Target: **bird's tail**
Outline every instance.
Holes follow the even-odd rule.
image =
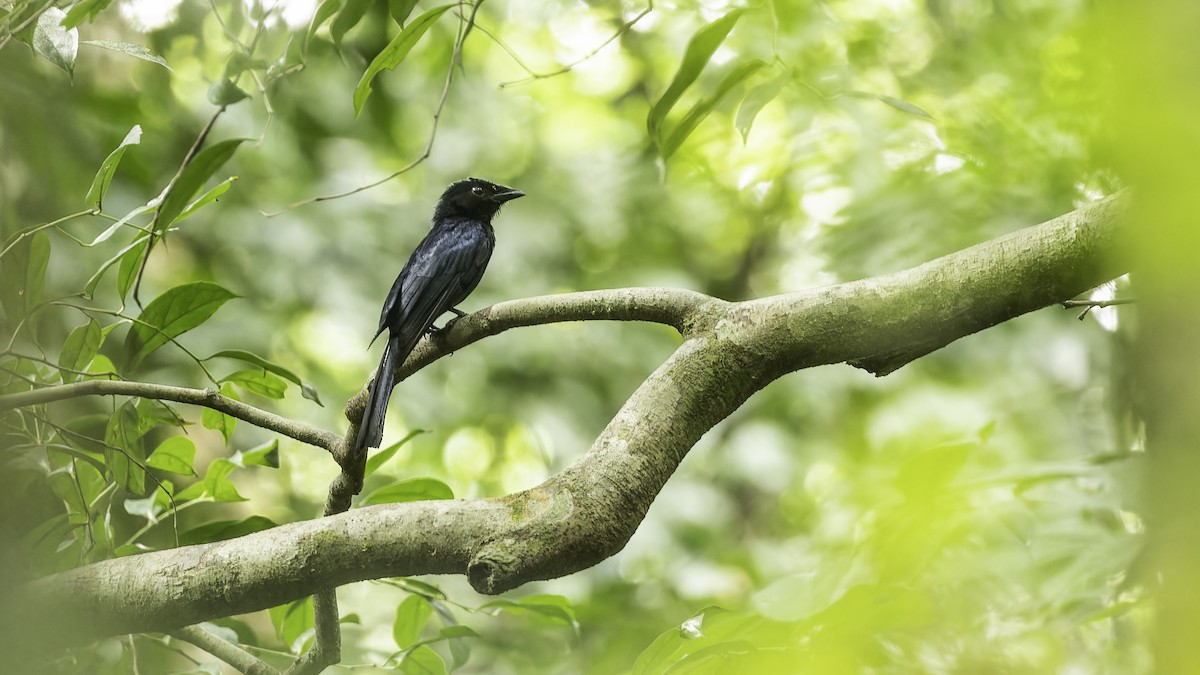
[[[354,446],[354,455],[359,456],[365,452],[367,447],[379,447],[382,441],[386,411],[394,383],[394,372],[399,349],[395,339],[390,336],[380,363],[370,387],[367,401],[359,427],[359,431]]]

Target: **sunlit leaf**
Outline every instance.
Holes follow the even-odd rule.
[[[672,130],[668,136],[666,141],[662,143],[661,152],[662,158],[667,159],[672,155],[729,91],[767,64],[756,60],[740,65],[727,75],[713,93],[698,101]]]
[[[266,397],[277,399],[283,398],[286,393],[287,386],[285,381],[266,370],[255,370],[247,369],[237,371],[223,378],[220,382],[230,382],[241,388]]]
[[[223,350],[206,357],[205,361],[217,358],[228,358],[240,360],[262,368],[301,386],[303,397],[322,405],[315,389],[310,385],[302,381],[293,371],[248,351],[242,350]]]
[[[223,194],[229,190],[233,183],[237,180],[237,176],[231,176],[206,192],[187,206],[181,214],[176,218],[175,222],[179,223],[203,207],[218,200]]]
[[[98,210],[102,207],[103,199],[108,189],[118,164],[128,146],[140,143],[142,131],[140,125],[134,125],[116,149],[112,151],[102,163],[100,168],[96,174],[85,198],[88,203]]]
[[[419,428],[411,431],[400,440],[384,449],[377,452],[368,458],[366,465],[364,477],[370,475],[395,455],[401,447],[405,445],[414,438],[419,435],[428,432]]]
[[[422,645],[404,655],[396,670],[405,675],[446,675],[447,671],[445,663],[439,655],[426,645]]]
[[[234,463],[227,459],[219,458],[210,463],[203,480],[204,492],[218,502],[230,502],[247,501],[237,490],[229,476],[237,467]]]
[[[240,466],[264,466],[275,468],[280,468],[279,443],[278,437],[272,439],[247,451],[236,453],[232,461]]]
[[[391,41],[372,61],[364,73],[354,91],[353,100],[356,116],[360,113],[363,105],[372,90],[371,83],[376,76],[384,70],[391,70],[401,63],[413,47],[440,16],[455,5],[449,4],[426,11],[411,22],[396,35]]]
[[[90,242],[89,246],[94,246],[107,240],[128,223],[135,217],[153,210],[156,202],[152,201],[135,208],[116,221],[98,235]]]
[[[49,7],[38,18],[33,37],[33,45],[35,52],[72,76],[77,55],[79,40],[77,28],[65,28],[61,23],[66,16],[65,12],[55,7]]]
[[[772,78],[752,88],[740,104],[735,117],[735,127],[742,137],[744,143],[747,139],[754,121],[760,111],[769,103],[776,98],[792,78],[791,70],[784,70]]]
[[[80,43],[125,54],[139,59],[160,65],[168,70],[172,70],[164,58],[152,52],[144,46],[120,41],[98,40],[85,40]]]
[[[168,290],[148,304],[131,328],[126,340],[126,349],[131,354],[130,362],[135,367],[149,354],[174,338],[204,323],[227,301],[237,296],[221,286],[211,282],[202,281],[177,286]]]
[[[422,630],[434,611],[429,602],[423,597],[419,595],[410,595],[397,606],[393,627],[393,637],[396,644],[400,649],[406,649],[413,645],[420,637]]]
[[[93,20],[97,15],[111,4],[112,0],[83,0],[73,5],[67,13],[62,21],[62,25],[67,28],[73,28],[85,21]]]
[[[416,501],[453,499],[453,493],[449,486],[437,479],[425,477],[400,480],[380,488],[367,495],[361,502],[363,506],[375,504],[409,502]]]
[[[667,115],[685,91],[699,76],[715,52],[725,39],[745,10],[736,9],[697,31],[690,40],[679,68],[664,93],[652,106],[647,119],[648,132],[652,138],[659,139],[662,125]]]
[[[195,444],[188,438],[184,436],[171,436],[162,442],[151,454],[147,459],[146,464],[151,467],[183,475],[195,475],[195,471],[193,466],[196,450]]]

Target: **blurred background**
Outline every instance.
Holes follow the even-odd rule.
[[[184,282],[214,280],[239,295],[179,342],[196,355],[247,349],[289,369],[319,392],[322,408],[291,386],[282,400],[242,392],[247,401],[342,433],[344,402],[361,388],[378,361],[380,345],[367,349],[384,297],[448,183],[472,174],[528,193],[496,219],[497,249],[485,279],[462,309],[540,294],[629,286],[671,286],[741,300],[892,272],[1064,213],[1119,190],[1123,142],[1108,125],[1117,93],[1105,4],[1078,0],[770,0],[746,8],[666,120],[667,136],[697,110],[697,126],[669,151],[647,129],[647,116],[675,76],[692,40],[736,7],[722,0],[642,3],[490,1],[480,6],[443,106],[428,158],[399,177],[352,196],[292,206],[371,184],[423,156],[468,4],[442,14],[397,69],[381,73],[357,117],[352,96],[367,65],[400,30],[394,14],[413,3],[349,2],[308,37],[317,2],[117,0],[79,27],[79,38],[141,44],[170,67],[82,43],[71,76],[15,39],[0,49],[0,227],[4,236],[81,210],[97,167],[136,124],[142,141],[127,149],[104,202],[103,212],[120,218],[160,193],[215,110],[209,91],[243,59],[242,99],[218,118],[208,141],[249,138],[208,184],[238,177],[219,200],[190,216],[151,254],[140,292],[144,301]],[[1150,673],[1149,608],[1137,569],[1143,548],[1142,433],[1131,411],[1125,358],[1134,318],[1126,308],[1072,313],[1052,307],[969,337],[879,380],[842,364],[798,372],[773,383],[701,440],[663,491],[628,547],[596,568],[509,594],[557,594],[569,600],[578,629],[556,617],[467,611],[487,602],[458,577],[434,577],[455,617],[479,633],[462,673],[612,673],[629,671],[660,634],[674,658],[643,656],[637,673],[676,667],[701,611],[727,639],[784,649],[763,661],[693,659],[696,672]],[[474,345],[400,383],[392,400],[385,445],[421,429],[369,480],[364,494],[400,478],[435,476],[461,497],[496,496],[533,486],[580,456],[630,393],[680,342],[663,326],[589,322],[512,330]],[[233,479],[245,502],[201,504],[179,514],[181,530],[258,515],[279,523],[317,517],[336,468],[323,451],[280,438],[280,466],[239,468]],[[345,626],[344,661],[365,673],[399,650],[392,623],[411,586],[365,582],[340,589],[341,612],[359,618]],[[86,215],[53,229],[44,298],[70,297],[134,237],[128,231],[85,247],[113,221]],[[76,658],[80,668],[127,670],[136,650],[145,669],[219,669],[210,656],[195,666],[146,638],[140,652],[118,639]],[[78,309],[54,304],[3,333],[16,351],[36,340],[53,358],[71,330],[88,320]],[[187,430],[197,447],[196,470],[271,440],[271,434],[241,423],[229,439],[197,424]],[[167,344],[127,378],[201,388],[212,383],[183,351]],[[266,654],[295,646],[265,612],[222,623]],[[118,544],[149,524],[119,493],[106,524]],[[119,311],[114,268],[85,305]],[[45,570],[77,564],[89,555],[68,540]],[[171,546],[171,526],[163,522],[139,536],[144,547]],[[37,520],[62,505],[32,497],[20,505]],[[205,364],[217,379],[245,365],[215,359]],[[103,400],[74,403],[79,415],[109,409]],[[1096,297],[1129,294],[1124,281]],[[436,5],[419,3],[409,21]]]

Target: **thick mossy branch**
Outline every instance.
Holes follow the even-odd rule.
[[[587,452],[572,465],[535,488],[501,498],[379,505],[279,527],[227,541],[114,559],[51,575],[26,584],[2,606],[22,608],[10,624],[28,628],[18,639],[74,644],[121,633],[171,630],[200,621],[262,609],[351,582],[400,575],[464,573],[478,591],[497,594],[531,580],[559,577],[592,566],[623,548],[659,492],[696,440],[762,387],[785,373],[816,364],[848,362],[882,374],[960,338],[1042,306],[1058,303],[1126,271],[1112,244],[1129,197],[1117,196],[1045,223],[895,274],[741,303],[727,303],[687,291],[628,289],[564,295],[502,303],[455,322],[449,330],[423,342],[402,368],[405,376],[448,353],[507,328],[567,320],[611,319],[659,321],[677,327],[685,337],[679,349],[632,394]],[[361,396],[346,405],[349,418],[361,410]],[[57,625],[51,636],[36,632],[49,621]]]

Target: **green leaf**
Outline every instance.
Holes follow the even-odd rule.
[[[105,40],[85,40],[80,43],[112,51],[120,52],[133,57],[160,65],[168,70],[173,71],[163,57],[152,52],[144,46],[126,42]]]
[[[72,524],[85,524],[90,522],[90,512],[77,485],[73,464],[50,472],[46,477],[47,483],[52,493],[65,504],[68,515],[68,522]]]
[[[391,70],[403,61],[412,48],[440,16],[455,5],[448,4],[424,12],[405,27],[392,40],[370,63],[355,89],[353,99],[356,117],[361,111],[362,107],[372,90],[371,83],[376,76],[384,70]]]
[[[132,210],[111,225],[93,239],[88,246],[94,246],[103,242],[110,238],[133,218],[154,209],[155,200],[151,201]]]
[[[177,286],[168,290],[148,304],[129,331],[126,340],[126,348],[131,354],[130,366],[136,366],[149,354],[172,339],[204,323],[227,301],[238,296],[218,284],[202,281]]]
[[[417,642],[424,627],[433,613],[433,609],[428,600],[419,595],[411,595],[398,605],[393,626],[393,637],[397,646],[401,649],[407,649]]]
[[[128,146],[140,143],[142,131],[140,125],[135,125],[126,135],[118,147],[110,153],[102,163],[85,198],[86,202],[93,205],[97,210],[101,209],[103,199],[108,189],[118,164]]]
[[[105,335],[98,323],[93,319],[89,319],[88,323],[76,328],[69,334],[59,355],[58,364],[61,368],[77,371],[82,371],[86,365],[92,361],[103,342]],[[74,373],[64,370],[59,372],[63,383],[73,382],[78,376]]]
[[[7,258],[0,267],[0,302],[3,306],[10,326],[14,326],[22,317],[26,316],[40,303],[44,286],[45,275],[50,253],[50,242],[45,232],[38,232],[32,236],[15,242],[9,250]]]
[[[900,99],[888,96],[855,90],[845,92],[845,95],[862,99],[873,99],[884,103],[891,107],[914,116],[931,121],[934,119],[930,114],[916,105]]]
[[[85,370],[93,375],[84,376],[80,379],[84,380],[111,379],[111,375],[117,372],[115,365],[104,354],[97,354],[89,365]]]
[[[918,117],[932,121],[933,116],[921,108],[909,102],[889,96],[880,96],[879,100],[888,105],[896,109]]]
[[[457,625],[443,627],[440,632],[440,636],[447,639],[464,638],[481,638],[479,634],[468,626]]]
[[[227,106],[249,98],[250,94],[237,86],[232,80],[223,78],[216,82],[209,88],[208,95],[208,100],[213,104],[219,106]]]
[[[151,454],[146,461],[147,466],[182,475],[195,475],[195,471],[193,466],[196,450],[194,443],[185,436],[172,436],[163,441]]]
[[[371,0],[346,0],[330,27],[331,38],[334,44],[340,48],[343,37],[348,32],[361,20],[369,6]]]
[[[661,153],[664,159],[669,158],[695,129],[711,112],[724,96],[732,89],[766,65],[761,61],[755,60],[740,65],[727,75],[722,81],[714,93],[697,102],[673,130],[666,141],[662,146]]]
[[[418,0],[389,0],[389,13],[391,17],[398,25],[403,26],[415,7]]]
[[[322,24],[336,13],[342,4],[343,0],[324,0],[315,12],[305,37],[305,48]]]
[[[909,499],[930,499],[940,493],[947,483],[957,476],[966,463],[970,451],[979,445],[973,441],[937,446],[921,452],[910,458],[901,465],[896,480],[896,487]]]
[[[269,615],[279,637],[293,653],[300,653],[306,636],[314,627],[314,616],[311,595],[303,599],[295,601],[269,609]]]
[[[206,407],[202,412],[201,417],[202,426],[206,428],[219,431],[228,445],[232,434],[237,425],[237,419],[222,412]],[[222,385],[220,393],[226,397],[239,400],[231,384]]]
[[[71,7],[61,22],[64,27],[69,28],[73,28],[85,21],[90,21],[110,4],[112,0],[82,0]]]
[[[228,140],[217,143],[199,153],[182,172],[177,180],[170,184],[155,217],[154,233],[164,232],[174,222],[207,181],[224,163],[230,159],[240,144],[250,139],[241,138]]]
[[[650,136],[658,142],[662,125],[667,115],[685,91],[698,77],[745,10],[736,9],[701,29],[690,39],[680,66],[663,95],[653,104],[647,119],[647,128]]]
[[[240,466],[264,466],[275,468],[280,468],[279,443],[277,437],[244,452],[237,452],[232,461]]]
[[[125,250],[125,253],[120,256],[120,264],[116,282],[118,295],[123,301],[136,280],[137,272],[144,256],[148,237],[142,237]]]
[[[180,545],[188,545],[220,541],[234,538],[276,527],[278,524],[266,517],[254,515],[240,520],[230,520],[208,523],[189,530],[180,535]]]
[[[493,609],[514,614],[533,616],[554,624],[566,625],[578,632],[578,627],[573,606],[569,600],[563,596],[547,594],[537,594],[514,600],[503,598],[490,601],[480,606],[481,610]]]
[[[404,655],[403,659],[397,667],[397,672],[407,675],[446,675],[448,671],[444,662],[440,656],[426,645],[422,645]]]
[[[422,429],[415,429],[404,436],[401,440],[374,454],[367,461],[364,476],[369,476],[385,463],[393,457],[399,449],[420,434],[427,433],[427,431]]]
[[[424,477],[401,480],[375,490],[361,501],[361,506],[376,504],[409,502],[416,501],[453,499],[453,493],[449,486],[438,479]]]
[[[38,18],[33,36],[33,47],[36,53],[73,76],[73,70],[77,54],[79,41],[77,28],[65,28],[60,22],[67,16],[62,10],[55,7],[49,7]]]
[[[413,578],[405,577],[396,577],[391,582],[407,591],[407,592],[424,596],[429,598],[445,600],[448,596],[439,588],[431,584]]]
[[[230,502],[247,501],[238,492],[235,486],[228,476],[237,466],[229,460],[224,458],[218,458],[209,465],[203,481],[204,492],[218,502]]]
[[[105,447],[104,452],[106,464],[111,477],[130,493],[141,495],[145,490],[145,472],[139,463],[145,458],[139,431],[139,416],[132,401],[125,401],[109,419],[104,436]]]
[[[231,358],[250,363],[282,377],[300,386],[304,397],[315,402],[319,405],[322,405],[315,389],[301,380],[295,373],[288,369],[265,359],[251,352],[243,350],[222,350],[202,360],[206,361],[216,358]]]
[[[735,117],[735,127],[741,135],[745,144],[754,121],[759,112],[769,103],[776,98],[783,89],[792,79],[792,71],[785,70],[774,77],[752,88],[740,104]]]
[[[285,381],[267,371],[246,369],[235,372],[223,378],[220,382],[230,382],[242,388],[269,398],[280,399],[284,397],[287,386]]]
[[[203,207],[218,200],[223,194],[229,190],[232,185],[238,178],[237,176],[231,176],[206,192],[186,207],[182,213],[176,218],[175,222],[179,223]]]

